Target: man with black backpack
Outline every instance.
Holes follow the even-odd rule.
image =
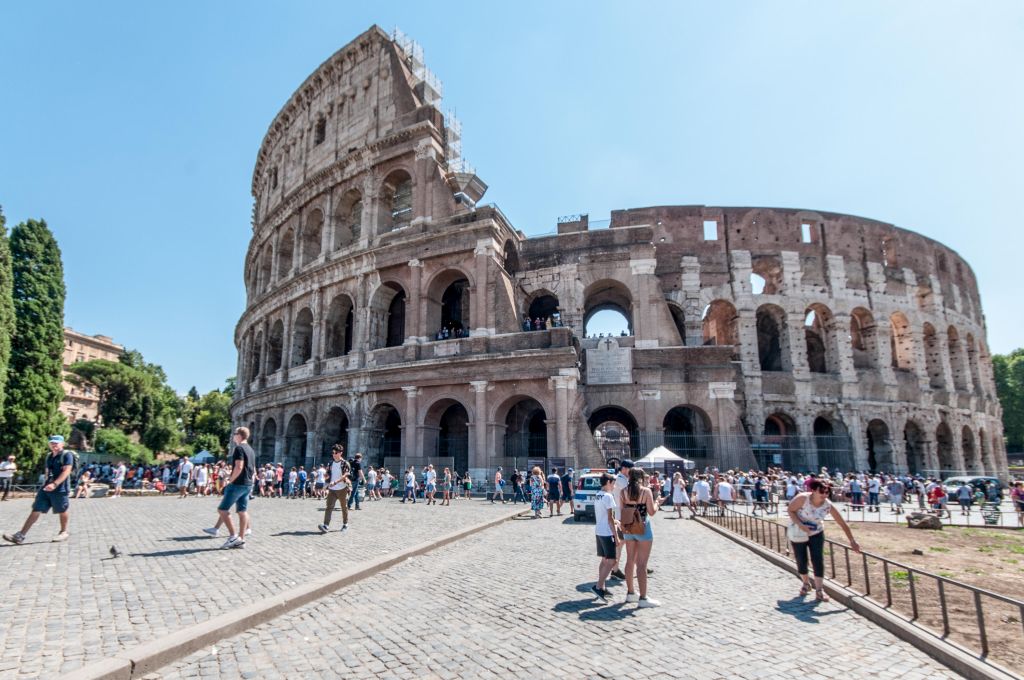
[[[45,483],[37,493],[32,509],[21,530],[11,535],[3,534],[3,540],[19,545],[23,543],[26,535],[40,515],[51,510],[60,517],[60,530],[52,542],[62,542],[69,538],[68,528],[69,514],[70,479],[75,463],[74,453],[64,450],[64,436],[54,435],[49,438],[50,452],[45,461]]]

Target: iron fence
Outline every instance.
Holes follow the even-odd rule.
[[[864,551],[856,553],[847,545],[826,538],[826,577],[857,595],[861,595],[906,621],[923,628],[986,662],[1005,666],[1017,673],[1024,669],[1024,601],[1020,600]],[[706,514],[705,519],[778,554],[789,555],[790,549],[784,523],[754,517],[725,507]]]

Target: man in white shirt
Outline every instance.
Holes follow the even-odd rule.
[[[344,460],[344,448],[337,444],[332,451],[333,460],[330,471],[330,480],[327,486],[327,506],[322,524],[318,528],[325,534],[328,530],[335,503],[340,501],[343,518],[342,533],[348,529],[348,496],[350,491],[349,470],[348,464]]]
[[[868,512],[879,512],[879,502],[881,482],[877,475],[872,475],[867,482],[869,499],[868,504]]]
[[[123,462],[119,462],[117,466],[114,470],[113,482],[114,486],[114,492],[111,498],[116,498],[121,496],[122,489],[126,474],[126,467]]]
[[[180,498],[185,498],[188,494],[188,487],[191,477],[191,473],[193,468],[193,464],[187,457],[183,457],[179,463],[178,468],[178,479],[177,484]]]
[[[6,501],[13,483],[14,474],[17,472],[17,468],[15,456],[10,455],[6,460],[0,463],[0,487],[3,491],[2,501]]]
[[[722,477],[717,485],[718,498],[720,507],[725,508],[726,506],[734,501],[734,489],[727,477]]]
[[[401,502],[405,503],[409,498],[414,505],[416,502],[416,497],[415,493],[416,489],[416,481],[414,468],[410,466],[405,475],[405,494]]]
[[[701,514],[705,515],[711,499],[711,488],[704,475],[701,475],[693,485],[693,494],[698,506],[701,510]]]
[[[617,563],[617,550],[621,540],[618,535],[619,521],[616,517],[618,505],[614,491],[615,478],[610,473],[601,473],[601,491],[595,496],[595,509],[597,553],[600,558],[598,577],[597,583],[590,590],[603,602],[607,603],[609,594],[605,586],[606,580]]]

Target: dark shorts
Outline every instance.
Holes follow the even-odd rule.
[[[560,493],[556,490],[549,490],[548,497],[548,502],[558,502],[560,499]]]
[[[69,496],[68,492],[54,491],[49,492],[39,489],[32,506],[32,512],[46,513],[51,510],[57,514],[65,512],[69,509]]]
[[[248,502],[252,489],[251,485],[244,485],[228,484],[225,488],[222,499],[218,507],[220,511],[230,512],[233,504],[239,513],[247,511]]]
[[[608,559],[614,559],[616,555],[616,549],[613,537],[609,536],[596,536],[597,554],[600,557]]]

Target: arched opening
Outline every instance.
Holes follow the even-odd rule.
[[[760,368],[764,371],[788,371],[792,369],[787,337],[785,331],[786,317],[783,309],[775,305],[763,305],[756,311],[756,322]]]
[[[301,258],[302,266],[306,266],[314,261],[320,256],[322,248],[324,217],[321,210],[315,209],[310,212],[306,219],[305,224],[302,230],[301,247]]]
[[[272,373],[282,368],[283,360],[283,324],[282,320],[278,319],[271,328],[269,337],[268,360],[268,371]]]
[[[584,331],[586,336],[595,336],[603,334],[614,335],[633,335],[632,297],[628,288],[623,284],[617,281],[607,279],[593,283],[584,290]]]
[[[877,329],[871,312],[863,307],[859,307],[852,310],[850,324],[850,339],[854,365],[855,369],[872,369],[877,368],[878,349],[877,344]]]
[[[371,300],[369,318],[369,336],[371,349],[376,349],[403,345],[405,338],[405,305],[406,299],[405,292],[399,284],[392,282],[388,282],[378,288]]]
[[[263,344],[263,334],[260,330],[256,335],[251,347],[250,354],[250,381],[258,377],[261,371],[261,363]]]
[[[295,367],[304,364],[312,358],[312,342],[313,320],[312,313],[309,308],[303,308],[296,316],[293,329],[291,366]]]
[[[667,304],[675,328],[679,337],[680,345],[685,347],[686,343],[686,334],[685,317],[683,309],[678,305],[669,301]]]
[[[639,438],[639,430],[636,419],[626,410],[620,407],[612,406],[607,406],[596,410],[588,419],[589,430],[594,433],[595,441],[606,462],[621,460],[625,458],[639,458],[641,454]]]
[[[962,448],[966,472],[972,474],[982,474],[984,470],[981,459],[976,448],[974,434],[969,426],[964,426],[961,432]]]
[[[909,322],[904,314],[900,312],[895,312],[890,317],[891,328],[890,341],[892,357],[892,367],[896,369],[910,371],[914,369],[913,350],[913,341]]]
[[[341,294],[333,298],[329,306],[326,321],[325,336],[325,358],[333,358],[346,355],[352,350],[353,326],[353,306],[351,298],[347,295]]]
[[[539,320],[545,323],[548,328],[553,324],[560,324],[560,315],[558,298],[554,295],[545,293],[534,297],[530,303],[527,313],[527,319],[531,321],[531,328],[536,329],[537,324],[532,323],[535,320]]]
[[[698,467],[703,467],[704,462],[714,458],[714,450],[712,436],[712,427],[710,419],[704,411],[694,406],[676,406],[669,410],[663,419],[664,439],[664,446],[684,458],[698,462]]]
[[[338,250],[348,247],[359,240],[362,234],[362,222],[363,204],[360,192],[353,189],[344,193],[335,212],[335,225],[333,249]]]
[[[261,466],[274,461],[277,433],[277,428],[276,423],[273,418],[268,418],[264,423],[260,438],[258,459],[257,463]]]
[[[409,174],[403,170],[396,170],[389,175],[383,184],[380,195],[381,206],[378,233],[382,234],[408,226],[413,216],[413,195],[412,180]]]
[[[504,421],[505,425],[503,455],[508,458],[529,459],[546,458],[548,449],[546,415],[543,407],[536,399],[521,396],[507,411]]]
[[[714,300],[704,310],[702,323],[703,345],[730,345],[735,346],[739,345],[738,332],[738,315],[735,307],[730,302],[723,300]]]
[[[321,461],[328,461],[332,460],[332,449],[337,443],[347,447],[348,441],[349,420],[345,411],[339,407],[332,407],[323,420],[320,431],[321,445],[320,457]],[[346,451],[346,455],[350,455],[354,452]],[[319,463],[320,461],[314,461],[314,463]]]
[[[925,352],[926,369],[928,376],[931,389],[945,389],[945,381],[942,360],[942,349],[935,328],[929,323],[925,323],[923,327],[923,340]]]
[[[952,377],[955,389],[959,391],[965,391],[967,387],[966,378],[966,371],[963,353],[963,348],[960,341],[958,332],[955,327],[949,326],[947,331],[948,341],[948,349],[952,373]]]
[[[808,467],[802,456],[797,426],[792,417],[785,413],[777,412],[766,417],[763,427],[763,435],[760,442],[752,445],[752,451],[761,469],[782,466],[785,470],[798,471]]]
[[[759,295],[764,294],[767,284],[766,279],[757,273],[750,273],[750,284],[752,295]]]
[[[433,405],[428,411],[426,417],[427,431],[429,436],[432,428],[436,428],[436,442],[433,450],[436,458],[451,458],[453,470],[464,472],[469,468],[469,416],[465,407],[459,402],[449,399],[445,399]],[[424,447],[428,452],[432,448],[428,445]]]
[[[944,422],[940,422],[936,429],[936,445],[940,470],[940,476],[944,478],[955,475],[959,473],[954,447],[953,436],[949,426]]]
[[[289,276],[292,270],[294,262],[295,232],[295,228],[288,228],[280,239],[278,247],[278,273],[277,280],[282,280]]]
[[[895,459],[892,441],[889,428],[885,422],[877,418],[868,422],[866,434],[868,453],[868,461],[869,469],[873,472],[896,473]]]
[[[294,467],[305,465],[307,441],[307,426],[305,418],[300,414],[294,414],[289,421],[285,435],[284,468]]]
[[[966,339],[966,345],[967,361],[972,381],[973,391],[977,394],[982,394],[983,392],[978,359],[978,352],[976,343],[972,334],[967,334]]]
[[[258,292],[262,293],[269,289],[271,282],[273,263],[273,247],[269,244],[265,246],[261,257],[258,274]]]
[[[371,412],[367,420],[368,425],[366,431],[368,446],[366,465],[384,465],[386,458],[400,459],[402,455],[402,423],[401,418],[396,408],[389,404],[384,403],[376,406]]]
[[[505,242],[503,249],[503,266],[506,272],[511,276],[515,276],[521,268],[520,260],[517,249],[513,241],[510,239]]]
[[[781,260],[777,255],[756,255],[752,256],[751,268],[752,274],[751,278],[752,292],[756,294],[774,295],[779,293],[782,289],[783,275]],[[755,277],[761,280],[757,282],[761,289],[759,292],[755,288]]]
[[[904,428],[904,440],[908,472],[913,475],[922,474],[927,470],[927,442],[922,429],[914,421],[908,420]]]
[[[855,469],[855,463],[848,433],[842,422],[828,417],[820,416],[813,421],[813,433],[820,467],[827,467],[830,472],[843,471],[851,471]]]
[[[471,311],[470,286],[468,278],[461,270],[450,269],[441,272],[434,277],[427,288],[425,321],[427,332],[431,334],[432,339],[446,339],[467,336],[471,326],[470,309]]]
[[[812,304],[805,311],[804,331],[809,371],[813,373],[833,373],[838,371],[835,348],[832,313],[826,306],[819,304]]]

